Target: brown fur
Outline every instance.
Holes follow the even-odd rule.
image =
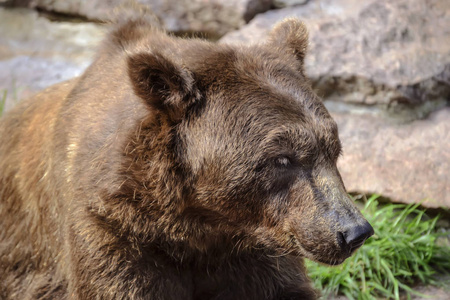
[[[236,47],[170,37],[141,19],[117,25],[106,40],[92,66],[78,79],[55,86],[20,104],[0,121],[0,299],[315,299],[317,295],[306,277],[302,256],[330,264],[340,263],[352,253],[343,247],[338,235],[349,226],[365,222],[346,194],[336,166],[340,145],[335,124],[303,75],[303,60],[306,53],[307,36],[304,26],[296,20],[288,20],[277,26],[266,44]]]

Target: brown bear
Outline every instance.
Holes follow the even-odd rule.
[[[221,45],[197,39],[183,39],[170,36],[150,24],[142,17],[115,25],[104,42],[94,62],[80,78],[57,85],[20,104],[1,119],[0,127],[0,299],[314,299],[318,296],[307,278],[302,257],[332,265],[342,263],[374,232],[347,195],[336,165],[341,150],[337,127],[305,76],[303,66],[307,45],[307,33],[303,24],[293,18],[282,22],[271,31],[268,41],[259,45]]]

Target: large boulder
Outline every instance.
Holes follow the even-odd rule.
[[[12,10],[0,8],[0,91],[6,91],[6,109],[10,108],[15,102],[51,85],[80,75],[92,61],[97,46],[103,37],[105,29],[100,25],[89,23],[51,22],[47,19],[39,16],[37,12],[24,9],[16,9]]]
[[[338,161],[338,166],[347,189],[352,192],[365,193],[377,193],[396,201],[410,203],[418,203],[423,201],[423,205],[429,207],[450,207],[450,108],[448,107],[431,114],[426,120],[419,120],[406,124],[397,124],[369,115],[358,115],[346,113],[332,113],[338,124],[340,137],[343,145],[343,155]]]
[[[139,0],[138,2],[148,6],[161,20],[169,31],[178,32],[201,32],[213,37],[221,36],[225,33],[239,28],[253,18],[256,14],[270,9],[272,0],[229,0],[225,1],[219,0]],[[106,20],[112,8],[132,1],[128,0],[92,0],[88,1],[80,0],[66,0],[62,1],[46,0],[13,0],[8,1],[14,5],[19,5],[42,9],[48,11],[81,16],[91,19],[98,20]]]
[[[450,93],[450,2],[445,0],[400,0],[396,1],[382,0],[317,0],[310,1],[305,5],[270,11],[255,17],[250,23],[239,30],[228,34],[220,40],[225,43],[249,43],[263,39],[274,24],[287,17],[298,17],[306,23],[310,31],[310,49],[306,64],[307,72],[321,95],[331,103],[327,104],[334,110],[352,110],[356,108],[389,115],[403,121],[409,121],[426,116],[430,112],[447,105]]]

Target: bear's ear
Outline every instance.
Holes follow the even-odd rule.
[[[269,42],[274,45],[278,47],[287,51],[291,54],[295,55],[302,65],[303,66],[304,59],[307,52],[308,44],[308,32],[306,27],[303,22],[297,19],[293,18],[288,18],[277,24],[272,30],[269,35]]]
[[[159,53],[149,53],[145,52],[132,55],[128,57],[128,74],[135,94],[141,98],[152,107],[167,114],[171,120],[176,122],[180,120],[188,106],[198,99],[199,94],[194,84],[194,79],[192,73],[168,59]]]

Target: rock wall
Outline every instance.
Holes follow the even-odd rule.
[[[264,40],[268,31],[276,23],[287,17],[297,17],[305,22],[310,32],[310,48],[306,63],[306,68],[315,88],[337,121],[344,149],[339,165],[344,182],[350,192],[377,193],[400,202],[420,202],[429,207],[450,207],[450,4],[448,0],[365,0],[234,0],[230,1],[210,0],[139,0],[157,15],[168,30],[178,33],[197,32],[206,37],[221,37],[220,43],[252,43]],[[102,25],[88,20],[106,20],[112,6],[129,0],[60,1],[56,0],[8,0],[0,10],[0,90],[8,90],[7,107],[13,106],[14,101],[57,82],[79,75],[88,66],[105,30]],[[67,14],[63,20],[60,15],[53,16],[51,21],[43,15],[42,11]],[[66,21],[67,15],[84,17],[73,21]],[[18,5],[30,9],[17,9]]]
[[[36,11],[24,9],[6,9],[0,8],[0,91],[6,91],[6,109],[8,109],[18,101],[53,84],[78,76],[88,67],[95,53],[96,48],[104,36],[105,29],[101,25],[90,23],[52,22],[40,15]]]
[[[229,0],[225,1],[221,0],[136,0],[136,2],[149,6],[153,12],[157,15],[169,31],[178,32],[200,32],[212,37],[218,37],[232,30],[238,29],[251,19],[258,13],[268,10],[271,6],[271,0]],[[31,8],[38,8],[47,11],[79,16],[92,20],[107,20],[112,7],[126,4],[129,0],[59,0],[13,0],[8,2],[14,6],[23,6]]]

